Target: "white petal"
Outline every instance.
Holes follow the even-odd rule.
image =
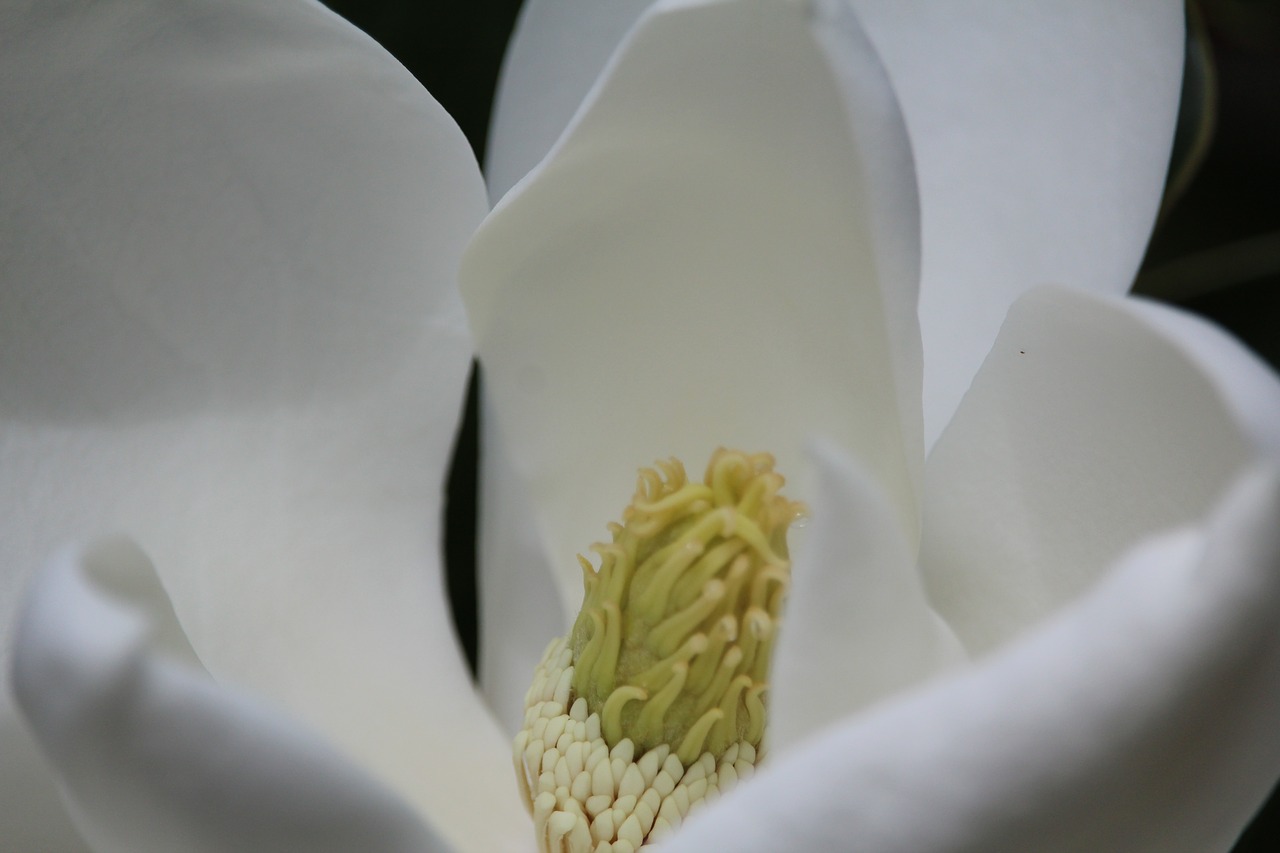
[[[1213,853],[1227,850],[1280,771],[1280,742],[1274,723],[1280,711],[1280,530],[1280,480],[1272,469],[1244,477],[1221,504],[1208,528],[1149,541],[1092,594],[1036,632],[969,673],[945,679],[819,737],[787,755],[682,829],[664,851],[858,850],[862,853],[1074,853],[1117,849],[1132,853]]]
[[[518,732],[523,723],[526,693],[549,640],[564,634],[581,601],[561,600],[559,578],[548,562],[548,556],[521,470],[512,459],[508,443],[500,433],[489,401],[482,395],[480,467],[478,561],[481,568],[479,583],[479,674],[486,701],[505,730]]]
[[[471,150],[450,119],[407,73],[369,39],[312,2],[109,2],[38,3],[6,16],[0,61],[6,132],[0,139],[0,347],[0,513],[4,516],[2,618],[6,620],[18,581],[64,540],[116,531],[131,533],[156,559],[185,627],[210,670],[271,697],[423,806],[436,805],[450,837],[526,832],[514,795],[492,807],[461,794],[455,773],[509,785],[505,740],[481,711],[455,647],[439,576],[440,489],[471,351],[454,280],[462,246],[487,206]]]
[[[883,59],[903,108],[919,175],[923,244],[920,318],[924,337],[926,438],[931,444],[946,424],[995,337],[1009,305],[1027,288],[1050,283],[1114,293],[1127,291],[1139,265],[1160,200],[1176,118],[1184,53],[1182,0],[1048,0],[1012,5],[1001,0],[850,0]]]
[[[6,677],[6,688],[0,691],[0,784],[0,826],[4,826],[4,840],[9,849],[17,851],[49,851],[53,853],[91,853],[71,821],[61,800],[53,776],[21,718],[8,690]]]
[[[821,472],[821,489],[812,508],[812,523],[791,536],[798,540],[786,615],[770,677],[769,741],[773,748],[784,747],[880,698],[930,677],[966,658],[958,640],[927,602],[914,555],[882,495],[842,450],[826,442],[815,444],[812,455]]]
[[[48,759],[55,766],[77,823],[95,851],[130,853],[193,851],[403,851],[447,850],[442,841],[421,824],[409,808],[318,739],[255,700],[215,684],[198,663],[147,558],[132,544],[117,540],[88,549],[64,548],[36,580],[17,624],[13,677],[17,698]]]
[[[1246,440],[1268,455],[1280,457],[1280,391],[1276,390],[1277,376],[1269,365],[1242,347],[1240,342],[1199,317],[1158,302],[1136,299],[1126,302],[1126,307],[1145,323],[1176,345],[1181,353],[1214,382],[1223,405]]]
[[[1156,531],[1198,519],[1245,462],[1268,448],[1259,437],[1270,434],[1270,448],[1280,447],[1280,382],[1237,344],[1204,322],[1181,316],[1178,327],[1194,328],[1198,335],[1176,334],[1137,301],[1048,288],[1026,294],[1015,306],[957,414],[928,461],[922,560],[931,600],[972,651],[999,644],[1088,586],[1129,544]],[[1212,339],[1219,358],[1193,357],[1186,342],[1196,338]]]
[[[499,432],[539,514],[540,546],[562,576],[562,596],[570,608],[580,602],[580,572],[572,555],[603,535],[604,525],[626,505],[636,468],[675,454],[697,471],[718,444],[774,452],[795,496],[806,497],[814,485],[804,466],[804,439],[816,430],[850,448],[890,497],[905,529],[914,530],[919,459],[918,340],[914,317],[914,201],[906,144],[891,95],[871,50],[840,3],[711,2],[660,3],[634,30],[584,110],[547,160],[497,207],[466,252],[462,275]],[[518,566],[487,583],[521,583]]]
[[[653,0],[528,0],[523,4],[503,61],[488,140],[485,169],[492,199],[498,200],[546,154],[570,120],[619,42]]]

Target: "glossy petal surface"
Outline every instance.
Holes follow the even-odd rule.
[[[984,358],[1010,304],[1031,286],[1054,284],[1117,294],[1128,290],[1141,260],[1160,199],[1175,122],[1184,54],[1183,31],[1184,4],[1178,0],[1047,0],[1013,6],[1001,0],[850,0],[881,56],[903,108],[919,175],[923,248],[920,318],[924,340],[926,438],[931,443],[940,434]]]
[[[1154,532],[1200,518],[1234,475],[1260,452],[1280,447],[1280,382],[1239,345],[1200,320],[1176,318],[1196,333],[1170,334],[1169,323],[1153,321],[1169,310],[1057,288],[1031,292],[1014,306],[970,392],[928,460],[922,563],[931,600],[972,651],[990,649],[1042,618],[1088,586],[1126,547]],[[1218,358],[1198,357],[1184,341],[1211,340]]]
[[[863,853],[1077,853],[1083,850],[1122,850],[1137,853],[1220,853],[1227,850],[1280,771],[1280,741],[1273,725],[1280,708],[1280,638],[1276,629],[1280,598],[1280,480],[1271,469],[1242,478],[1204,527],[1148,541],[1087,597],[972,671],[938,681],[810,741],[688,823],[665,849],[672,851],[814,849],[857,849]]]
[[[478,573],[480,622],[479,675],[485,698],[505,729],[515,733],[523,723],[524,699],[537,664],[548,641],[563,634],[572,622],[582,598],[572,602],[562,595],[559,572],[553,570],[522,468],[510,457],[510,446],[497,428],[497,417],[489,400],[482,397],[481,434],[478,561],[482,570]]]
[[[146,557],[132,544],[117,540],[87,549],[64,548],[35,581],[17,626],[13,678],[18,700],[62,782],[78,824],[98,853],[169,853],[173,851],[370,851],[374,853],[428,853],[447,849],[404,804],[315,737],[255,700],[216,685],[200,666]]]
[[[492,199],[496,202],[549,151],[600,74],[613,51],[652,0],[527,0],[523,5],[504,58],[489,136],[485,170]]]
[[[462,278],[504,450],[534,504],[540,547],[561,575],[561,593],[569,609],[580,601],[580,573],[572,556],[605,533],[604,525],[625,505],[636,468],[673,454],[697,471],[718,444],[773,451],[798,498],[815,483],[804,462],[803,439],[822,431],[850,448],[886,492],[905,529],[914,530],[919,463],[919,351],[914,313],[915,225],[913,185],[901,122],[873,54],[841,3],[716,2],[660,3],[633,32],[572,128],[534,174],[498,206],[467,251]],[[498,567],[490,585],[543,584],[514,566]],[[486,529],[485,542],[512,531]]]
[[[437,809],[447,834],[496,849],[526,826],[513,798],[483,804],[451,780],[458,768],[495,789],[510,782],[503,740],[476,701],[454,643],[438,572],[440,488],[471,351],[454,281],[462,245],[485,212],[484,188],[467,144],[443,110],[376,44],[314,2],[63,2],[10,5],[0,31],[0,96],[7,119],[0,141],[0,418],[0,506],[6,519],[2,604],[7,615],[21,580],[64,541],[118,531],[132,535],[156,560],[184,627],[208,668],[280,703],[425,808]]]
[[[791,534],[795,558],[785,620],[774,657],[769,704],[770,748],[783,749],[820,728],[855,713],[875,701],[924,680],[966,659],[959,641],[931,607],[917,569],[915,553],[884,500],[863,472],[838,447],[819,441],[810,452],[821,473],[821,487],[813,502],[811,523]]]

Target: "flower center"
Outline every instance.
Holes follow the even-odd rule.
[[[584,575],[584,605],[570,633],[549,645],[526,698],[525,726],[514,741],[517,777],[533,814],[541,851],[635,851],[675,828],[700,801],[713,797],[750,772],[763,755],[768,669],[789,577],[785,531],[803,507],[778,495],[784,479],[773,470],[773,457],[720,449],[712,456],[703,483],[689,483],[682,463],[672,460],[641,472],[635,495],[620,524],[610,524],[613,542],[595,544],[599,567],[580,557]]]

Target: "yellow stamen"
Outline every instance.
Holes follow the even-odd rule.
[[[580,557],[585,592],[583,607],[569,635],[548,646],[526,699],[525,727],[515,739],[513,756],[523,797],[533,816],[540,849],[546,853],[644,849],[678,826],[693,807],[751,774],[764,749],[768,669],[789,578],[785,531],[803,507],[778,495],[783,483],[769,455],[720,450],[712,456],[703,483],[689,483],[682,463],[668,459],[640,472],[633,502],[623,513],[623,523],[608,526],[613,541],[594,545],[598,566]]]

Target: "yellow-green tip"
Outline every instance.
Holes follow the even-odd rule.
[[[763,751],[769,666],[790,575],[785,533],[804,508],[778,494],[784,483],[771,456],[719,449],[713,454],[702,483],[689,483],[682,463],[673,459],[641,471],[636,493],[620,524],[610,525],[613,541],[592,546],[600,558],[598,567],[581,557],[585,590],[583,607],[568,637],[551,643],[526,699],[525,729],[516,738],[515,762],[522,790],[533,813],[542,850],[593,850],[606,841],[617,851],[639,849],[679,823],[688,809],[749,773]],[[596,778],[609,766],[611,779]]]
[[[605,740],[612,744],[629,737],[640,752],[666,743],[688,764],[707,751],[717,758],[739,740],[759,747],[764,731],[768,667],[789,575],[785,536],[800,507],[779,495],[784,479],[773,470],[774,458],[720,449],[712,456],[703,483],[689,483],[682,463],[673,459],[641,472],[632,504],[624,511],[622,525],[612,525],[613,542],[593,546],[600,557],[598,569],[583,559],[585,593],[583,606],[569,637],[575,671],[573,689],[600,716]]]

